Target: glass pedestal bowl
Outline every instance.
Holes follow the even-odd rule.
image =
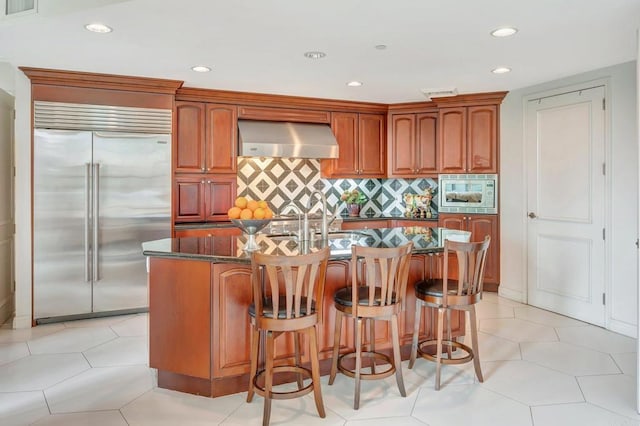
[[[261,230],[267,225],[271,222],[271,219],[231,219],[232,223],[240,228],[247,236],[247,240],[243,250],[248,251],[254,251],[259,249],[255,239],[255,234]]]

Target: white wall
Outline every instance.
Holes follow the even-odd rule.
[[[501,166],[500,173],[501,195],[501,277],[500,294],[526,303],[527,286],[526,253],[526,191],[523,125],[523,96],[599,79],[607,79],[608,125],[607,179],[610,185],[607,235],[610,251],[608,270],[607,305],[607,328],[631,336],[636,337],[638,319],[637,296],[638,274],[638,261],[635,243],[638,233],[638,154],[636,92],[636,62],[629,62],[513,91],[508,94],[501,107]]]
[[[15,200],[15,223],[16,227],[15,240],[15,278],[16,284],[14,297],[15,305],[13,328],[26,328],[31,326],[31,292],[32,286],[31,275],[31,88],[29,79],[20,71],[14,68],[12,81],[15,98],[15,105],[16,117],[14,123],[14,149],[16,173],[14,182]],[[0,85],[5,81],[0,80]]]
[[[0,324],[4,323],[13,313],[13,261],[14,257],[13,242],[13,182],[12,178],[13,154],[13,120],[14,98],[5,91],[0,89]]]

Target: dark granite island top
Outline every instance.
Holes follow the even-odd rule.
[[[353,244],[370,247],[396,247],[413,241],[413,254],[426,254],[442,251],[445,238],[469,241],[470,232],[442,228],[413,226],[411,227],[371,229],[335,232],[330,234],[328,241],[323,241],[319,238],[312,241],[298,242],[295,236],[285,235],[269,236],[265,234],[256,234],[256,241],[259,246],[258,252],[275,255],[292,256],[307,252],[312,252],[322,248],[327,244],[331,247],[330,260],[348,259],[351,255],[351,248]],[[234,236],[189,237],[157,240],[143,243],[143,254],[147,256],[170,258],[178,258],[207,261],[217,263],[250,263],[250,252],[244,250],[247,236]]]
[[[250,330],[248,307],[251,302],[251,278],[250,253],[244,251],[246,236],[189,237],[159,240],[143,243],[143,250],[149,266],[149,366],[158,370],[158,387],[213,397],[245,391],[248,384],[250,368],[249,358]],[[377,247],[394,247],[412,240],[414,244],[404,310],[399,321],[402,358],[408,358],[414,329],[415,299],[413,284],[420,279],[440,276],[444,238],[469,239],[470,232],[418,226],[414,227],[344,231],[332,235],[328,241],[331,251],[324,291],[322,323],[318,325],[318,347],[322,374],[328,374],[332,355],[335,312],[333,293],[351,282],[351,245],[356,244]],[[256,239],[261,252],[282,255],[296,255],[302,252],[316,250],[328,243],[318,240],[299,244],[290,236],[274,236],[258,235]],[[390,352],[391,332],[384,320],[375,325],[375,344],[378,351]],[[434,338],[436,313],[430,308],[426,308],[419,327],[421,339]],[[277,340],[276,350],[278,359],[283,360],[294,355],[293,340],[288,337]],[[452,336],[464,335],[464,313],[451,315]],[[342,335],[349,336],[350,326],[344,321]],[[345,339],[340,350],[345,352],[351,343]],[[285,377],[277,380],[290,381],[295,377]]]

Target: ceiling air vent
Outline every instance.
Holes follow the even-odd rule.
[[[447,97],[456,96],[458,93],[456,88],[443,88],[445,89],[439,88],[441,89],[423,89],[421,90],[425,97],[430,101],[434,98],[439,97]]]
[[[22,14],[32,13],[36,12],[37,6],[37,0],[5,0],[5,16],[12,16]]]

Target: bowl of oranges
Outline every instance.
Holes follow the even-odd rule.
[[[241,196],[236,198],[234,205],[228,211],[228,216],[232,223],[242,229],[248,236],[247,242],[243,248],[247,251],[259,249],[255,241],[255,234],[261,230],[270,223],[273,217],[273,213],[266,201],[261,200],[259,201],[247,199],[246,197]]]

